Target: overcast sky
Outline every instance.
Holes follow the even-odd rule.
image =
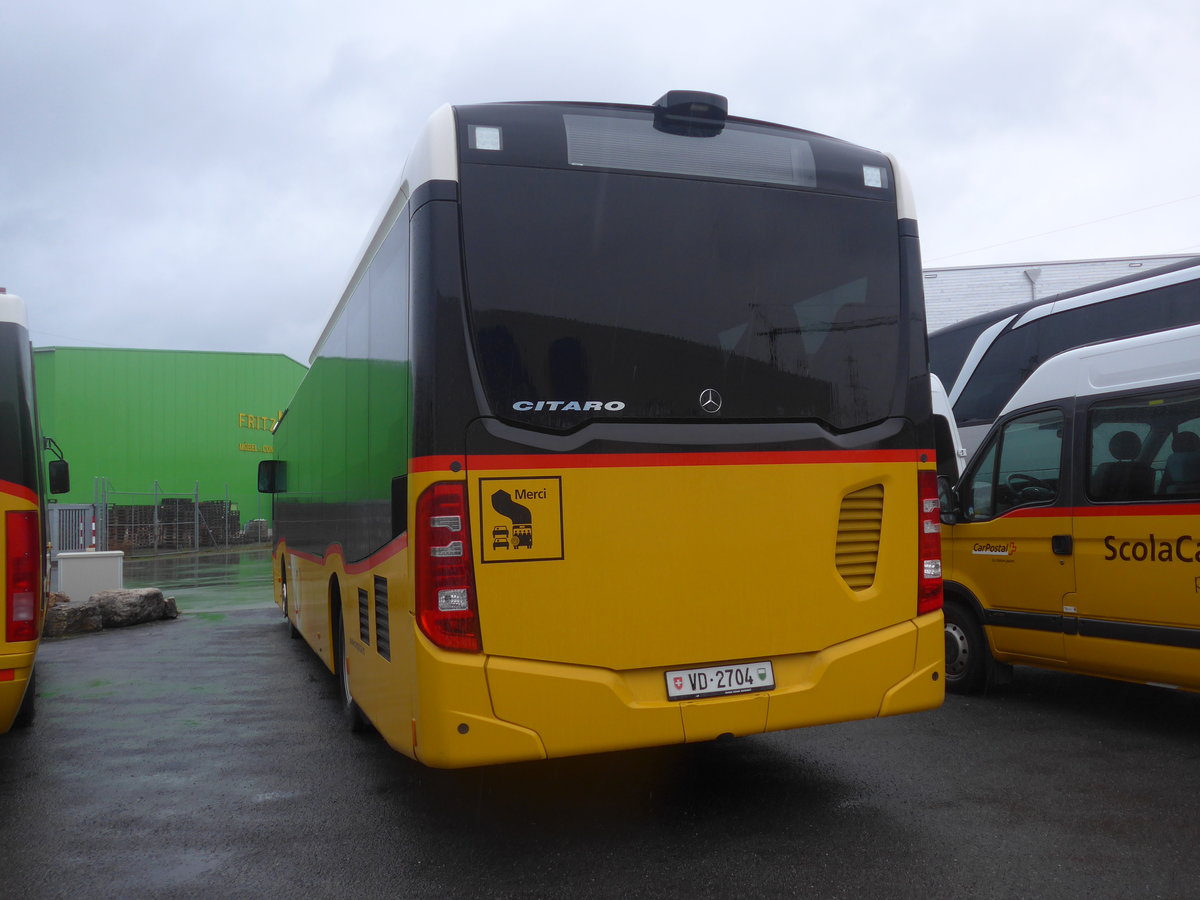
[[[1200,252],[1200,5],[1193,0],[1015,0],[999,3],[884,0],[570,3],[527,0],[424,2],[368,0],[4,0],[0,13],[0,284],[27,299],[34,344],[283,352],[305,363],[424,119],[441,104],[505,100],[576,100],[650,103],[670,88],[725,93],[732,113],[810,129],[897,154],[914,185],[926,267]]]

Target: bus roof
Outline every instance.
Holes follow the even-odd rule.
[[[1002,416],[1014,410],[1067,397],[1092,395],[1145,387],[1164,386],[1200,379],[1200,324],[1177,329],[1095,344],[1066,351],[1046,361],[1021,386],[1001,411]]]
[[[308,359],[310,365],[316,360],[338,317],[399,215],[415,192],[429,182],[459,182],[458,136],[456,119],[457,111],[491,107],[498,110],[520,107],[556,107],[564,110],[575,109],[652,111],[655,107],[616,103],[553,101],[516,101],[495,103],[443,105],[434,112],[422,128],[404,164],[402,174],[370,229],[344,289]],[[899,219],[915,219],[916,215],[911,186],[906,174],[892,154],[878,153],[890,162],[895,183],[889,189],[894,190]],[[807,135],[814,139],[870,152],[844,140],[776,123],[727,115],[725,122],[775,129]]]
[[[930,366],[944,381],[952,404],[957,406],[978,368],[996,342],[1008,334],[1038,320],[1076,309],[1136,295],[1171,286],[1200,280],[1200,257],[1192,257],[1150,270],[1128,275],[985,313],[931,333],[929,339]],[[1182,325],[1182,320],[1171,324]]]
[[[1200,256],[1193,256],[1170,264],[1069,290],[982,313],[936,330],[930,336],[946,334],[961,331],[973,331],[980,333],[993,323],[1012,316],[1023,316],[1022,324],[1036,317],[1058,311],[1054,304],[1095,293],[1112,291],[1115,297],[1150,288],[1137,283],[1145,280],[1200,266]],[[1023,315],[1034,310],[1039,310],[1036,316],[1027,317]],[[1089,298],[1089,302],[1100,302],[1103,298]],[[1127,290],[1115,290],[1126,285],[1133,285]],[[1190,274],[1194,277],[1200,277],[1200,271]],[[1187,280],[1183,277],[1175,280]]]

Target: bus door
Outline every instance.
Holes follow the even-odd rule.
[[[1092,403],[1081,420],[1083,487],[1088,503],[1078,508],[1075,546],[1078,589],[1073,606],[1078,619],[1077,634],[1067,637],[1068,657],[1075,667],[1139,681],[1161,682],[1200,689],[1200,455],[1200,389],[1186,391],[1145,393]]]
[[[1021,414],[998,425],[976,457],[960,487],[961,520],[942,535],[950,565],[946,576],[966,586],[984,606],[984,619],[994,651],[1057,660],[1064,659],[1062,616],[1065,599],[1074,592],[1075,573],[1070,548],[1072,537],[1072,519],[1064,473],[1063,447],[1067,421],[1062,409],[1052,408]]]

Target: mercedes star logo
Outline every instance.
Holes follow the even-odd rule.
[[[722,408],[722,398],[719,392],[714,389],[706,389],[701,392],[699,399],[700,406],[706,413],[715,414]]]

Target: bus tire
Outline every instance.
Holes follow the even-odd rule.
[[[36,708],[36,672],[31,672],[29,680],[22,703],[13,722],[13,727],[24,728],[30,727],[34,723]]]
[[[347,728],[352,733],[361,733],[367,730],[368,723],[354,699],[350,687],[347,643],[341,616],[341,611],[339,607],[335,610],[336,622],[336,651],[338,686],[343,718]]]
[[[946,689],[953,693],[966,694],[977,693],[987,686],[990,653],[981,625],[970,610],[956,601],[946,600],[943,609],[945,628],[946,662]]]
[[[292,640],[300,636],[298,631],[291,619],[288,598],[288,589],[285,563],[281,562],[281,594],[284,617],[288,624],[289,636]]]

